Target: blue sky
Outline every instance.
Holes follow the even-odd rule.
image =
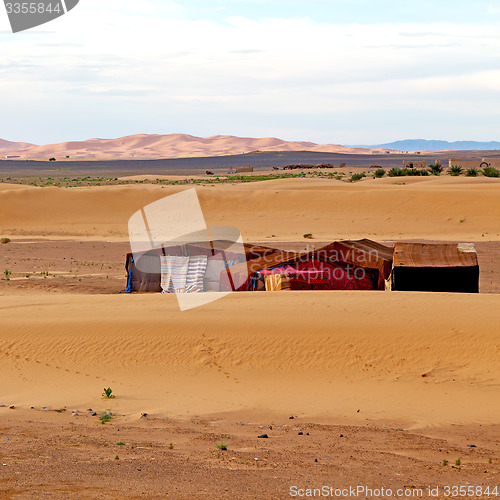
[[[0,139],[41,143],[102,137],[109,138],[138,133],[187,133],[203,136],[225,134],[347,144],[372,144],[410,138],[458,140],[498,140],[497,127],[500,117],[500,7],[497,2],[431,1],[299,0],[212,0],[175,1],[171,0],[82,0],[68,15],[32,31],[12,35],[5,12],[0,10]]]

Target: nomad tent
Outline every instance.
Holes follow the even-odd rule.
[[[128,254],[126,264],[128,276],[127,292],[175,292],[285,290],[384,290],[390,278],[392,266],[392,248],[365,239],[358,241],[346,241],[318,244],[309,244],[304,250],[304,244],[282,244],[280,248],[272,248],[259,245],[244,244],[235,247],[228,241],[179,244],[147,251],[140,254]]]
[[[402,291],[425,291],[448,292],[479,293],[479,270],[477,254],[473,243],[449,244],[396,243],[394,253],[392,276],[392,289]]]
[[[269,278],[276,274],[282,277],[281,281],[286,283],[284,289],[346,290],[350,289],[371,290],[384,290],[386,281],[390,278],[393,249],[365,239],[359,241],[343,241],[330,243],[310,250],[296,252],[283,250],[237,265],[232,271],[238,282],[242,284],[238,290],[272,290],[279,289],[280,278]],[[244,275],[248,276],[247,280],[242,279]]]

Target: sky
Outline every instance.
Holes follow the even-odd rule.
[[[27,32],[12,34],[5,10],[0,6],[0,139],[42,144],[99,137],[110,138],[139,133],[185,133],[199,136],[228,135],[266,137],[350,145],[383,143],[401,139],[500,140],[500,7],[496,1],[361,0],[83,0],[65,16]]]

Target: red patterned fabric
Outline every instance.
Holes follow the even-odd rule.
[[[342,267],[333,265],[322,261],[309,260],[304,263],[296,263],[291,265],[287,265],[272,269],[259,271],[261,275],[280,274],[285,274],[289,276],[291,288],[295,290],[305,289],[322,290],[373,290],[374,286],[372,278],[364,269],[351,266]]]

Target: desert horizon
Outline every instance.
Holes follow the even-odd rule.
[[[188,134],[173,133],[169,134],[135,134],[112,139],[94,138],[78,141],[65,141],[60,143],[40,145],[24,142],[8,141],[0,138],[0,159],[47,161],[50,157],[57,161],[78,160],[83,161],[112,160],[130,160],[135,158],[145,160],[175,158],[195,158],[229,156],[260,152],[297,152],[330,153],[351,155],[431,154],[456,151],[460,154],[468,156],[469,151],[485,151],[488,155],[494,154],[500,143],[490,142],[461,141],[457,142],[414,140],[402,141],[375,146],[347,146],[339,144],[319,144],[309,141],[289,141],[273,137],[262,138],[242,137],[231,135],[215,135],[207,137],[199,137]],[[425,147],[439,145],[433,148]]]

